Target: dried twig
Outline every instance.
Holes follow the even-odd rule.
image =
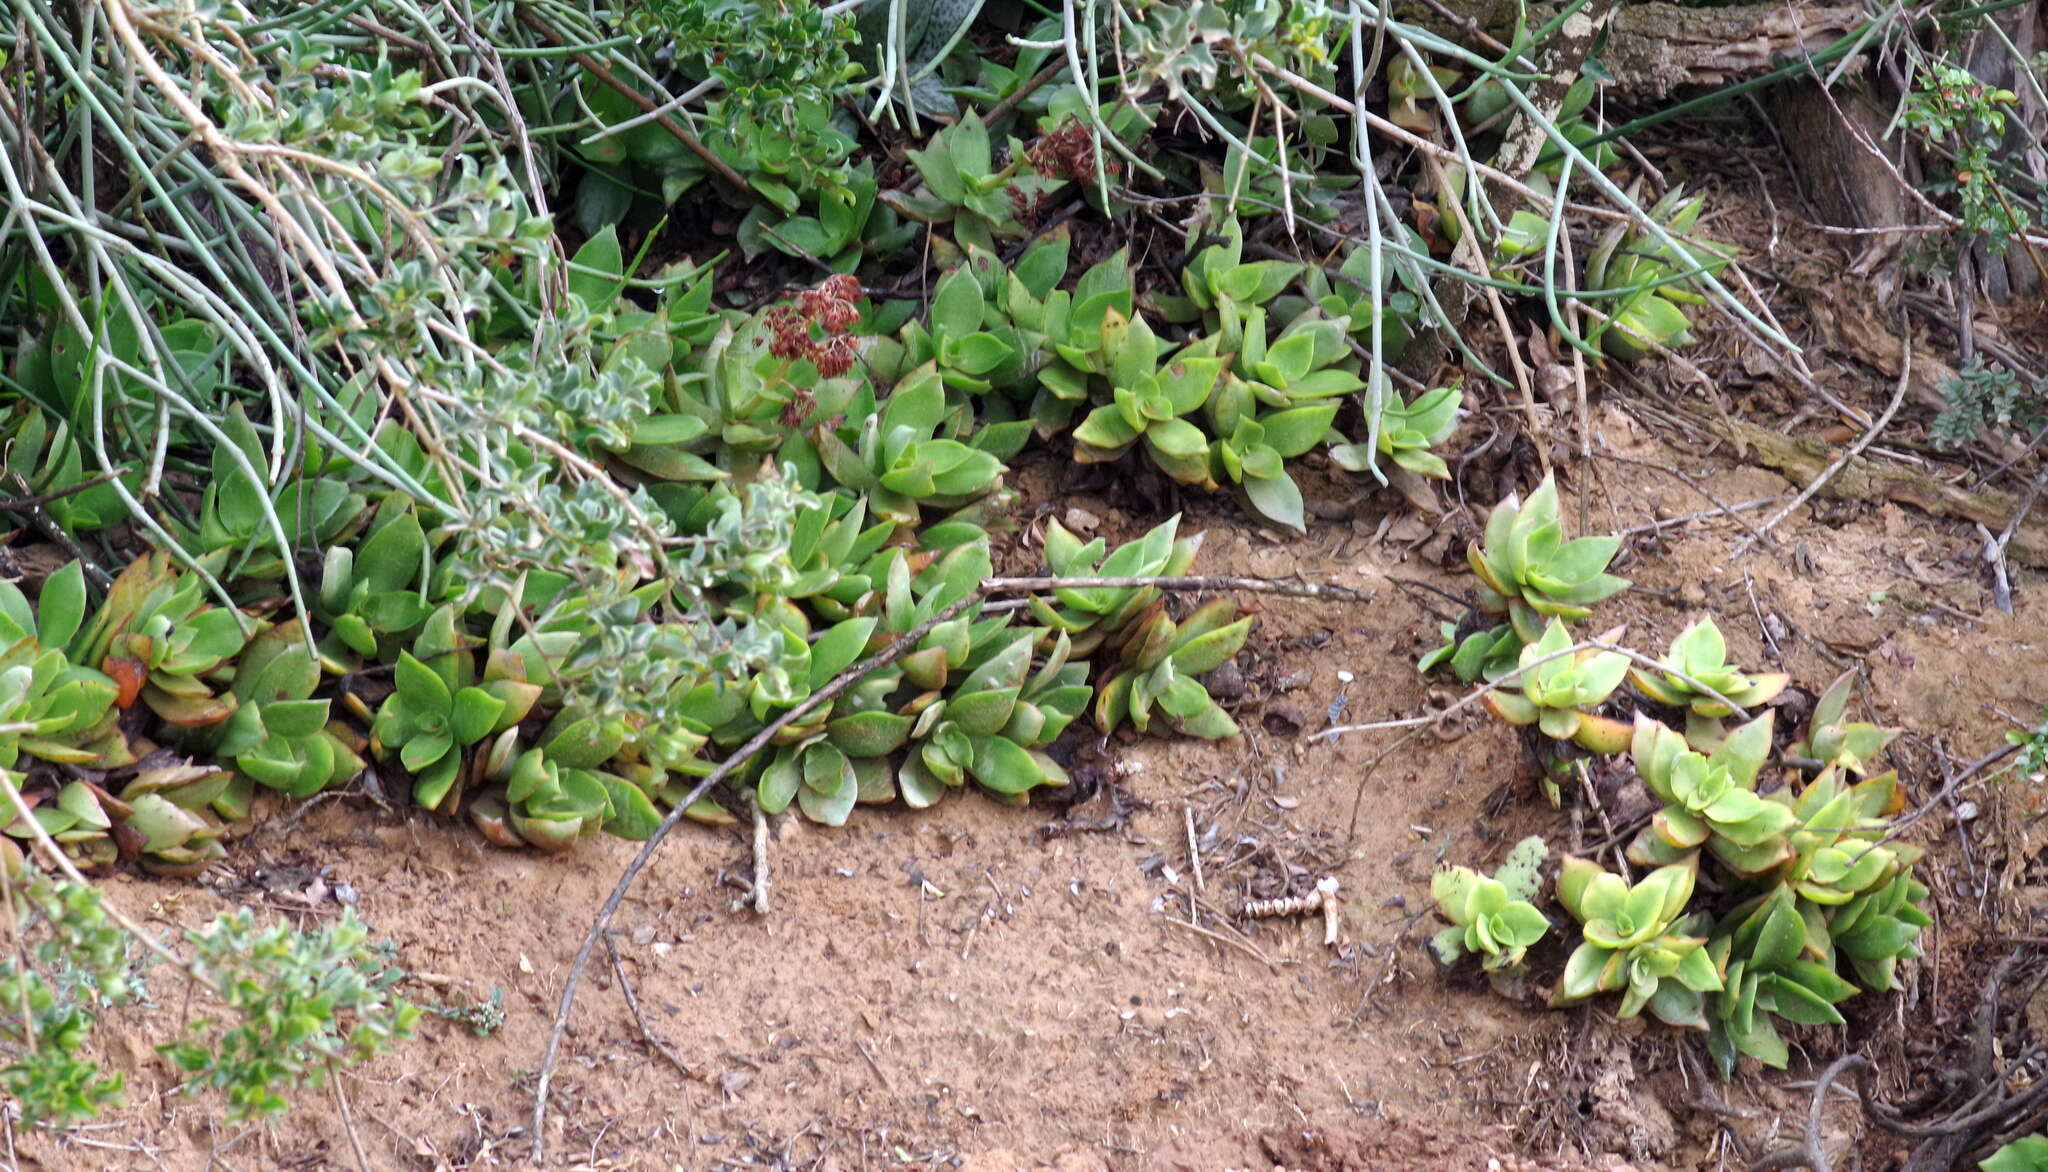
[[[371,1166],[354,1123],[353,1115],[343,1089],[341,1076],[337,1073],[332,1078],[330,1085],[342,1123],[358,1168],[362,1172],[371,1172]]]
[[[1057,57],[1050,61],[1017,89],[989,109],[983,117],[985,125],[993,126],[1015,111],[1020,103],[1069,67],[1064,57]]]
[[[79,561],[85,573],[101,588],[111,587],[113,577],[84,551],[75,538],[42,507],[47,500],[55,500],[65,493],[33,495],[28,481],[18,473],[10,470],[5,473],[8,482],[25,495],[9,499],[4,505],[7,511],[18,512],[27,517],[43,535],[62,547]],[[79,492],[92,484],[75,486]],[[114,479],[110,473],[107,479]]]
[[[604,938],[615,976],[625,1001],[643,1040],[687,1079],[699,1079],[698,1074],[684,1062],[674,1049],[652,1031],[645,1019],[636,995],[624,970],[615,942],[608,932]]]
[[[1717,507],[1714,513],[1728,515],[1749,532],[1752,540],[1758,540],[1769,546],[1775,546],[1764,533],[1758,531],[1739,515],[1739,506],[1728,505],[1692,477],[1672,466],[1621,454],[1605,448],[1593,449],[1593,453],[1603,458],[1652,470],[1674,477],[1695,493]]]
[[[1659,532],[1695,521],[1726,515],[1733,516],[1739,512],[1775,503],[1777,497],[1766,497],[1754,499],[1643,524],[1618,531],[1615,535],[1625,537]]]
[[[1822,1142],[1821,1117],[1827,1097],[1835,1082],[1852,1066],[1867,1067],[1869,1063],[1859,1054],[1854,1053],[1841,1056],[1825,1070],[1816,1083],[1810,1100],[1806,1128],[1800,1143],[1775,1150],[1750,1165],[1750,1172],[1771,1172],[1778,1169],[1808,1168],[1815,1172],[1832,1172],[1832,1167]]]
[[[770,869],[768,849],[769,843],[769,823],[755,793],[750,790],[745,797],[752,816],[753,830],[752,840],[754,869],[752,898],[756,915],[766,916],[769,910]]]
[[[1156,917],[1161,921],[1192,932],[1224,945],[1244,952],[1266,965],[1275,972],[1279,971],[1279,965],[1255,946],[1247,942],[1235,939],[1199,925],[1167,916]]]
[[[1127,577],[997,577],[984,580],[982,589],[989,594],[1031,593],[1060,589],[1155,587],[1170,590],[1194,591],[1239,590],[1295,597],[1351,602],[1375,602],[1371,595],[1345,587],[1257,577],[1226,576],[1175,577],[1131,576]]]
[[[1912,368],[1912,348],[1909,339],[1902,343],[1901,371],[1895,392],[1885,411],[1848,450],[1814,479],[1788,504],[1735,547],[1731,555],[1731,561],[1743,557],[1758,538],[1768,534],[1773,527],[1810,499],[1847,466],[1884,430],[1902,403],[1909,385]]]
[[[2032,509],[2043,488],[2044,482],[2048,482],[2048,469],[2044,469],[2034,480],[2011,518],[1996,538],[1992,539],[1982,525],[1978,526],[1987,538],[1986,560],[1993,562],[1997,576],[1997,587],[1995,601],[2001,611],[2009,615],[2013,613],[2008,575],[2005,559],[2005,550]]]

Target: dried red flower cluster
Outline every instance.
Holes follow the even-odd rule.
[[[847,331],[861,318],[857,303],[862,287],[854,276],[842,274],[829,278],[816,287],[800,292],[793,303],[771,307],[763,317],[774,336],[768,346],[774,356],[786,359],[810,359],[824,378],[844,376],[853,366],[857,353],[857,342]],[[825,335],[821,338],[814,337],[810,327],[815,322]]]
[[[1031,166],[1041,174],[1083,183],[1092,181],[1096,177],[1095,158],[1095,140],[1089,127],[1079,120],[1071,117],[1059,127],[1027,148],[1026,157]],[[1106,160],[1106,169],[1112,177],[1120,171],[1120,165],[1114,160]]]

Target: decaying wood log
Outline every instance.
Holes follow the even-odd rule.
[[[2009,523],[2020,502],[2009,494],[1989,489],[1973,493],[1914,470],[1865,458],[1851,460],[1817,495],[1830,499],[1896,503],[1936,517],[1970,521],[1999,532]],[[1712,422],[1711,431],[1747,450],[1749,459],[1775,470],[1803,488],[1832,464],[1835,454],[1819,441],[1790,436],[1739,421],[1723,419]],[[2017,528],[2007,549],[2008,558],[2036,568],[2048,566],[2048,523],[2030,521]]]
[[[1614,16],[1600,61],[1614,77],[1614,90],[1621,96],[1637,100],[1660,99],[1685,86],[1713,87],[1743,80],[1824,49],[1850,32],[1865,20],[1863,9],[1855,6],[1753,5],[1716,8],[1683,7],[1669,2],[1625,4]]]

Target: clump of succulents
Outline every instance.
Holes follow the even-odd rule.
[[[1648,216],[1678,243],[1676,248],[1665,245],[1636,223],[1617,224],[1604,235],[1587,259],[1586,289],[1623,294],[1618,302],[1603,302],[1610,315],[1598,338],[1607,355],[1629,361],[1644,358],[1659,348],[1676,350],[1693,342],[1685,306],[1705,304],[1705,298],[1688,287],[1695,278],[1719,273],[1736,255],[1732,246],[1702,239],[1688,239],[1704,207],[1704,195],[1686,198],[1680,189],[1673,189],[1648,210]]]
[[[1569,741],[1594,753],[1617,753],[1628,747],[1630,732],[1628,725],[1593,711],[1613,694],[1626,674],[1628,658],[1616,652],[1587,648],[1572,651],[1573,641],[1561,622],[1552,619],[1541,638],[1522,648],[1513,680],[1520,685],[1519,692],[1505,687],[1490,688],[1481,701],[1497,717],[1514,725],[1533,725],[1552,740]],[[1604,637],[1608,641],[1619,636],[1618,630]]]
[[[1467,954],[1482,956],[1482,968],[1489,973],[1512,974],[1521,972],[1527,950],[1548,932],[1549,922],[1531,902],[1539,889],[1541,867],[1549,852],[1541,836],[1530,836],[1517,844],[1491,878],[1459,865],[1438,870],[1432,881],[1432,894],[1440,913],[1451,925],[1434,935],[1430,945],[1442,964],[1451,965]]]
[[[1047,520],[1043,541],[1045,562],[1052,575],[1063,578],[1175,577],[1186,573],[1201,548],[1202,534],[1178,538],[1178,514],[1110,553],[1105,540],[1099,537],[1084,543],[1055,519]],[[1161,595],[1158,586],[1104,587],[1056,587],[1050,601],[1034,594],[1029,603],[1032,615],[1046,627],[1070,637],[1074,655],[1084,658],[1151,608]]]
[[[1564,540],[1554,479],[1547,476],[1525,503],[1512,494],[1495,508],[1486,525],[1483,544],[1468,547],[1468,560],[1481,583],[1480,606],[1490,613],[1505,613],[1524,642],[1533,643],[1542,637],[1541,622],[1546,617],[1570,621],[1589,617],[1591,606],[1627,588],[1629,581],[1605,572],[1621,546],[1619,537],[1590,536]]]
[[[1104,733],[1113,732],[1127,721],[1140,732],[1170,730],[1210,740],[1229,738],[1240,732],[1235,721],[1217,705],[1198,677],[1219,667],[1237,654],[1249,633],[1251,618],[1238,618],[1235,604],[1228,599],[1216,599],[1178,622],[1159,603],[1127,629],[1116,649],[1118,663],[1096,692],[1094,712],[1096,724]]]
[[[1853,694],[1856,674],[1853,670],[1840,675],[1818,698],[1804,739],[1790,747],[1790,755],[1816,760],[1823,766],[1834,765],[1858,774],[1867,773],[1890,742],[1898,736],[1900,730],[1885,728],[1865,722],[1849,721],[1846,717],[1848,704]]]
[[[1672,1025],[1705,1028],[1704,996],[1723,988],[1702,932],[1708,918],[1684,913],[1696,884],[1697,859],[1661,867],[1633,885],[1588,860],[1567,856],[1556,884],[1558,900],[1582,926],[1583,940],[1570,956],[1551,1001],[1555,1005],[1572,1005],[1608,991],[1624,993],[1616,1015],[1626,1019],[1646,1008],[1656,1017]]]
[[[515,678],[477,679],[475,657],[458,632],[454,609],[446,606],[428,620],[412,650],[400,652],[393,673],[393,690],[378,710],[370,731],[370,750],[381,759],[395,759],[415,778],[414,799],[426,809],[450,808],[459,797],[458,784],[470,749],[522,722],[540,697],[542,686]]]
[[[1724,917],[1709,951],[1723,978],[1723,990],[1715,999],[1708,1046],[1725,1073],[1732,1069],[1737,1053],[1750,1055],[1770,1067],[1784,1069],[1790,1055],[1774,1024],[1774,1018],[1801,1025],[1839,1025],[1844,1021],[1835,1005],[1860,991],[1836,973],[1826,946],[1826,929],[1806,916],[1790,888],[1781,886]]]
[[[1735,714],[1731,704],[1744,710],[1757,708],[1777,698],[1791,680],[1786,673],[1747,674],[1727,662],[1725,640],[1712,619],[1704,619],[1681,631],[1660,663],[1664,671],[1632,665],[1629,675],[1636,689],[1654,703],[1687,712],[1687,738],[1698,748],[1711,749],[1721,734],[1720,721]]]
[[[1445,643],[1424,653],[1417,661],[1417,670],[1426,674],[1441,665],[1449,664],[1456,678],[1465,683],[1498,681],[1516,670],[1524,644],[1507,623],[1467,630],[1458,622],[1444,621],[1439,624],[1439,633]]]
[[[175,570],[167,552],[157,551],[134,562],[115,580],[100,608],[72,639],[66,653],[73,663],[98,667],[121,686],[115,704],[125,710],[139,699],[172,726],[195,727],[217,724],[232,715],[237,704],[232,694],[216,691],[219,673],[242,649],[261,624],[235,610],[207,605],[200,574]]]
[[[1793,848],[1786,835],[1800,819],[1790,806],[1758,795],[1754,789],[1771,746],[1772,714],[1767,713],[1732,731],[1710,756],[1692,750],[1683,735],[1642,714],[1637,716],[1631,744],[1632,759],[1645,786],[1664,804],[1629,848],[1629,859],[1648,866],[1673,863],[1703,846],[1736,875],[1751,876],[1766,873],[1792,857]]]

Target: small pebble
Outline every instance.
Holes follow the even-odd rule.
[[[351,884],[343,882],[334,884],[332,888],[332,895],[337,902],[346,906],[356,906],[358,902],[358,894]]]

